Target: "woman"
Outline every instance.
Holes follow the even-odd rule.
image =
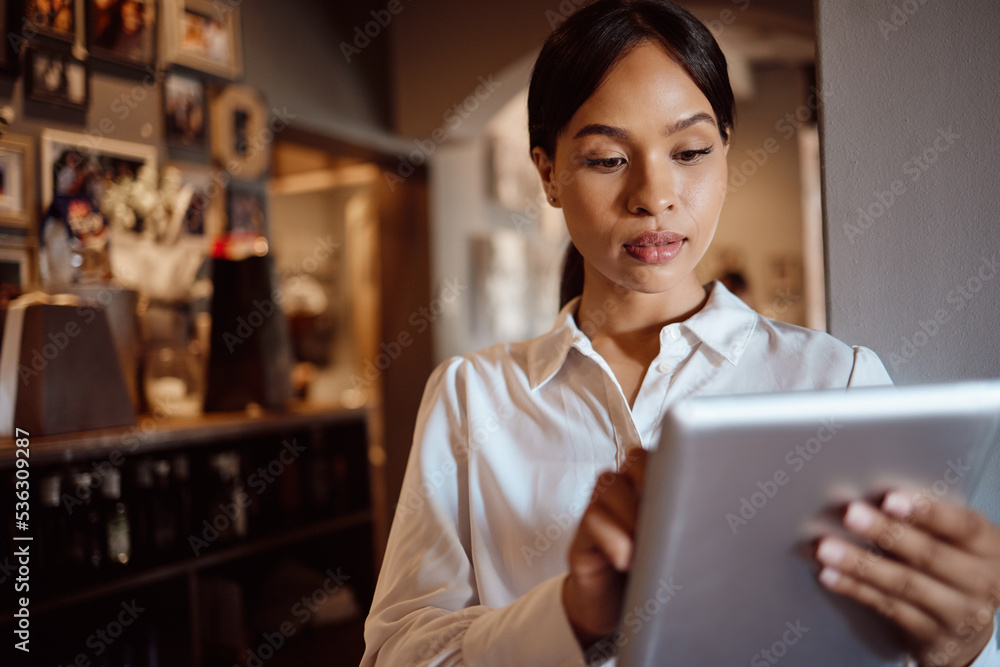
[[[724,199],[734,104],[723,56],[708,30],[689,14],[664,0],[602,0],[574,15],[549,38],[537,61],[528,93],[532,156],[552,205],[563,209],[572,241],[562,310],[552,331],[530,342],[496,346],[440,365],[428,381],[399,505],[366,630],[367,651],[363,664],[569,665],[582,663],[618,625],[646,459],[644,448],[656,444],[664,408],[693,393],[718,394],[887,384],[891,381],[875,354],[819,333],[764,319],[718,284],[700,285],[693,271],[711,242]],[[912,655],[922,663],[977,667],[1000,664],[991,636],[1000,593],[1000,531],[974,512],[941,502],[931,505],[896,491],[878,508],[855,501],[844,517],[846,528],[876,541],[888,529],[894,537],[888,557],[864,566],[864,551],[833,537],[824,538],[817,551],[823,585],[875,608],[900,626]]]

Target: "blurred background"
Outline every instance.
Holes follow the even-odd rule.
[[[560,211],[547,206],[531,162],[526,131],[526,91],[534,59],[548,34],[585,2],[531,0],[485,3],[450,0],[323,2],[315,0],[9,0],[0,4],[8,39],[0,67],[0,294],[6,308],[0,365],[1,491],[9,498],[19,487],[17,450],[31,448],[30,522],[4,517],[4,545],[32,534],[31,664],[161,665],[357,664],[363,649],[361,632],[398,495],[423,385],[436,363],[497,342],[532,338],[549,329],[557,312],[559,271],[568,239]],[[897,382],[1000,376],[995,329],[1000,297],[996,284],[995,155],[981,142],[997,112],[982,108],[1000,92],[987,63],[995,59],[999,9],[985,0],[959,18],[932,4],[787,0],[681,1],[708,25],[726,53],[738,105],[727,200],[715,241],[697,271],[704,282],[718,279],[765,316],[831,333],[876,350]],[[13,594],[0,610],[0,625],[20,627]],[[999,515],[995,482],[976,501],[996,519]],[[3,586],[15,584],[11,547],[0,570]]]

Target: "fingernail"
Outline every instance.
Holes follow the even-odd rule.
[[[895,491],[888,494],[885,498],[882,505],[883,511],[898,518],[907,518],[911,513],[913,508],[913,504],[910,498],[902,492]]]
[[[819,560],[828,565],[837,565],[843,560],[846,554],[846,548],[842,543],[832,540],[827,539],[822,542],[819,547],[816,555]]]
[[[867,505],[861,502],[855,501],[850,504],[844,519],[844,523],[853,530],[860,532],[865,531],[873,525],[875,518],[874,511]]]
[[[819,579],[822,584],[828,587],[832,588],[840,581],[841,577],[840,572],[828,567],[822,569],[819,575]]]

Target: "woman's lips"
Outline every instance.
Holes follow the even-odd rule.
[[[623,247],[630,256],[645,263],[656,264],[666,262],[677,256],[686,240],[682,234],[666,231],[645,233],[625,243]]]

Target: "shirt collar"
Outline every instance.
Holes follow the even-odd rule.
[[[680,324],[696,336],[702,343],[734,365],[738,363],[757,324],[758,314],[732,293],[721,282],[715,281],[706,285],[708,300],[702,309]],[[593,353],[589,338],[578,328],[574,315],[580,300],[577,296],[561,309],[553,327],[549,332],[530,342],[527,352],[529,382],[532,390],[547,382],[564,364],[571,348],[576,347],[584,354]],[[661,347],[665,338],[661,330]]]

